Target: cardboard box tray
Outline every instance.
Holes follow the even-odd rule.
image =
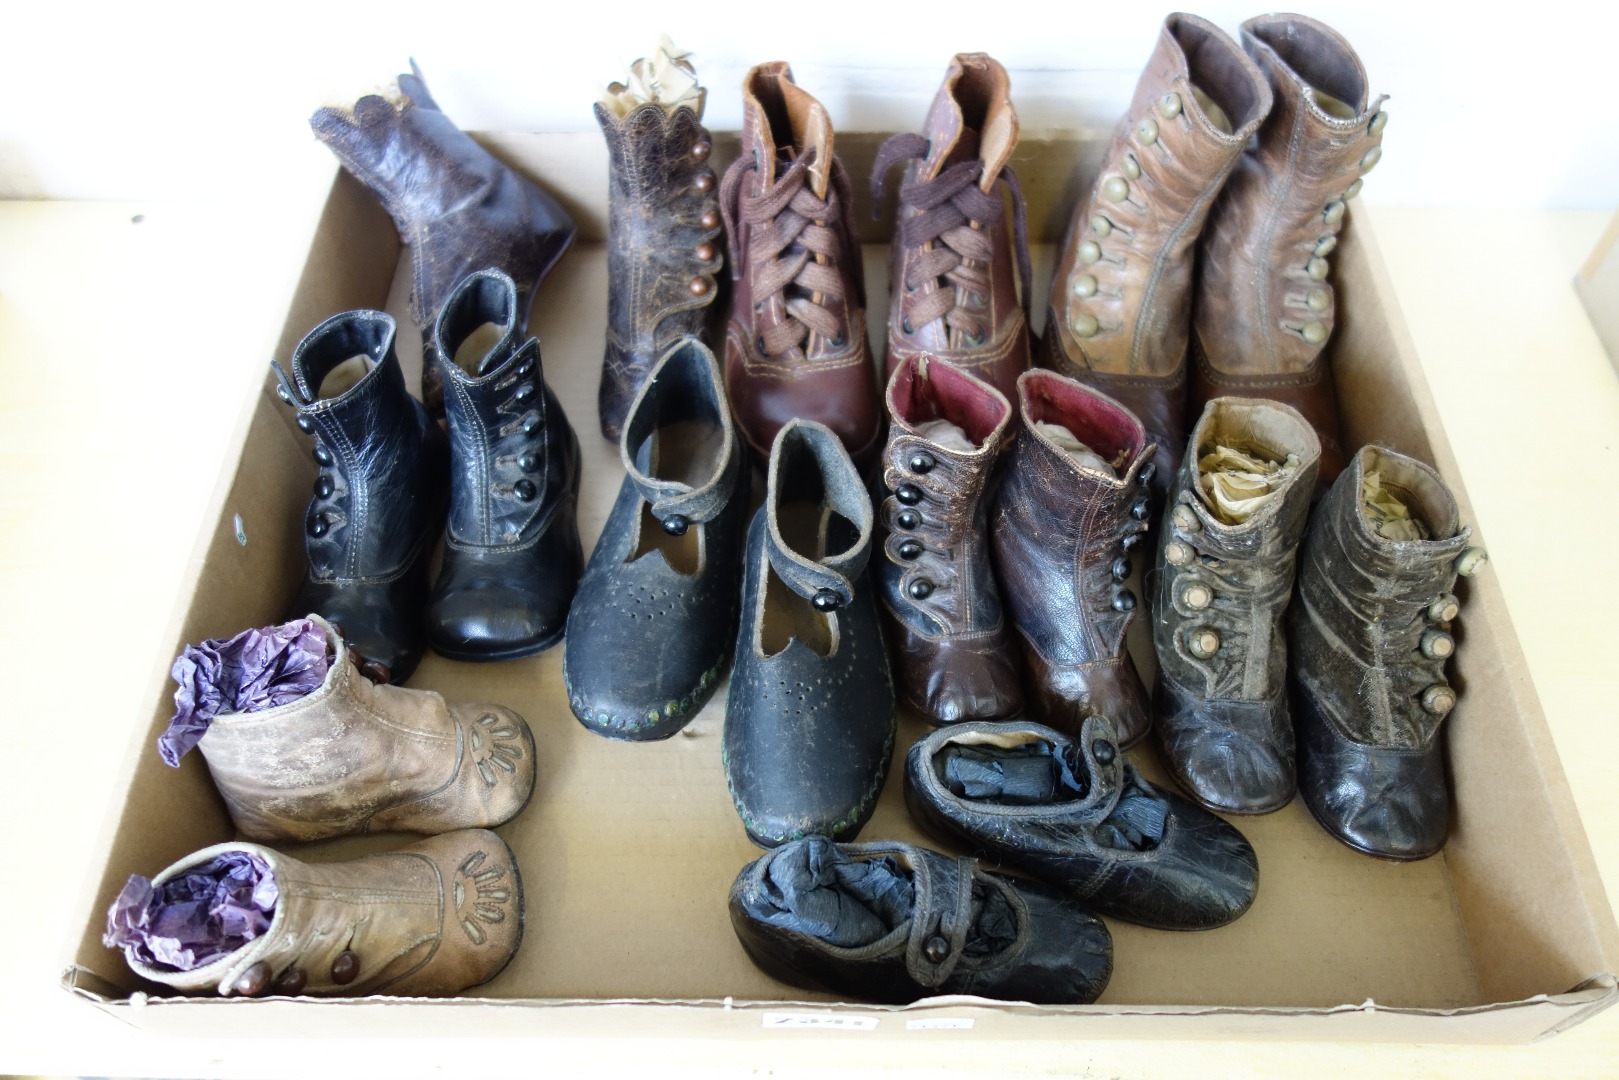
[[[847,1003],[771,981],[747,960],[730,929],[724,897],[737,871],[759,853],[745,838],[725,787],[718,748],[725,703],[720,694],[675,738],[649,745],[618,744],[587,732],[570,714],[560,679],[562,649],[521,661],[472,666],[428,656],[412,681],[454,699],[496,701],[517,709],[533,724],[540,751],[536,796],[520,816],[499,830],[516,852],[527,890],[526,938],[515,960],[498,978],[458,999],[183,999],[136,979],[100,939],[106,909],[130,873],[152,874],[185,853],[232,837],[231,825],[198,753],[170,771],[152,747],[172,711],[167,666],[184,644],[282,620],[304,568],[301,522],[315,471],[307,445],[267,374],[245,415],[216,496],[216,511],[154,673],[151,711],[125,769],[63,986],[121,1019],[159,1031],[195,1030],[203,1014],[213,1034],[263,1035],[263,1009],[300,1034],[395,1035],[422,1032],[610,1037],[631,1027],[640,1035],[758,1038],[774,1028],[844,1026],[878,1037],[926,1037],[925,1027],[972,1028],[954,1038],[1266,1038],[1433,1042],[1522,1042],[1574,1025],[1615,1001],[1619,936],[1498,587],[1489,573],[1458,583],[1463,608],[1451,678],[1462,698],[1447,727],[1456,816],[1448,848],[1430,861],[1400,865],[1362,857],[1329,838],[1298,800],[1280,813],[1236,822],[1259,851],[1262,885],[1254,908],[1229,928],[1194,934],[1161,933],[1112,920],[1117,969],[1101,1002],[1088,1006],[1040,1007],[967,998],[937,998],[901,1009]],[[580,528],[588,549],[606,517],[623,476],[615,447],[598,438],[595,400],[606,310],[605,153],[597,133],[486,137],[492,150],[557,192],[581,225],[579,242],[539,292],[530,326],[542,340],[544,368],[585,446]],[[1331,349],[1349,445],[1376,441],[1436,464],[1472,521],[1468,499],[1368,231],[1352,217],[1334,260],[1341,312]],[[405,312],[410,267],[389,219],[357,181],[336,171],[279,338],[267,351],[283,359],[317,321],[347,308],[384,306],[401,319],[400,348],[411,386],[419,386],[419,343]],[[1037,244],[1060,242],[1067,215],[1106,142],[1103,134],[1025,135],[1016,157]],[[875,816],[861,836],[929,843],[903,809],[898,763],[925,726],[902,713],[895,762]],[[871,327],[880,344],[884,323],[891,207],[873,221],[858,182],[856,219],[864,233]],[[300,859],[334,859],[403,845],[407,836],[370,836],[288,849]],[[838,146],[852,177],[865,177],[881,136],[846,133]],[[1053,250],[1036,248],[1035,321],[1040,322]],[[1131,646],[1150,680],[1151,644],[1140,619]],[[1150,777],[1164,779],[1147,746],[1132,755]],[[716,137],[716,162],[734,157],[735,137]]]

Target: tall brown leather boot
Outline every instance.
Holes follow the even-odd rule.
[[[1023,202],[1017,179],[1008,162],[1017,144],[1018,124],[1005,68],[985,53],[970,53],[955,56],[926,118],[923,134],[903,133],[888,139],[878,152],[871,179],[874,203],[880,203],[885,177],[895,163],[906,162],[891,253],[892,300],[890,304],[886,369],[890,377],[908,359],[926,356],[943,360],[990,383],[1008,401],[1016,395],[1016,379],[1030,364],[1030,346],[1026,314],[1031,275]],[[1014,221],[1007,222],[1006,203],[1009,194]]]
[[[255,844],[236,842],[206,848],[179,860],[152,879],[154,891],[186,872],[199,872],[219,856],[248,856],[267,868],[277,897],[268,929],[224,956],[186,972],[138,958],[137,949],[126,947],[126,957],[136,975],[184,991],[216,991],[223,996],[388,994],[408,997],[448,995],[490,980],[506,966],[519,946],[523,931],[523,894],[517,865],[509,847],[493,832],[473,828],[437,836],[402,849],[345,862],[312,864]]]
[[[1017,661],[992,568],[988,539],[988,482],[1014,423],[1010,404],[992,385],[942,361],[924,356],[901,359],[887,386],[889,433],[882,460],[887,496],[877,510],[887,534],[875,571],[895,660],[897,690],[902,701],[931,723],[1005,720],[1021,712],[1023,699]]]
[[[786,62],[774,62],[752,68],[744,79],[741,155],[726,171],[719,195],[729,243],[733,292],[723,367],[727,390],[739,430],[758,458],[768,458],[776,433],[795,417],[818,422],[831,428],[857,463],[875,454],[882,425],[878,389],[866,335],[861,249],[851,227],[852,196],[848,178],[834,152],[833,128],[824,106],[794,83]]]
[[[311,128],[354,176],[374,192],[388,211],[412,257],[411,315],[423,337],[423,400],[435,414],[443,412],[443,390],[435,364],[432,331],[438,312],[454,286],[471,272],[492,268],[504,271],[518,283],[518,333],[525,331],[534,290],[573,241],[575,225],[559,204],[536,185],[501,162],[460,129],[438,108],[413,61],[410,73],[399,75],[397,96],[363,95],[351,109],[321,108],[310,119]]]
[[[517,713],[497,705],[448,705],[437,692],[380,684],[363,675],[335,629],[317,616],[310,616],[325,632],[333,661],[321,686],[298,700],[266,710],[215,716],[198,745],[239,832],[248,839],[269,842],[314,840],[353,833],[391,831],[431,833],[501,824],[522,809],[532,792],[535,774],[534,742],[529,727]]]
[[[1158,674],[1155,698],[1156,732],[1168,769],[1183,789],[1203,806],[1221,813],[1256,814],[1281,809],[1295,793],[1294,737],[1285,694],[1286,648],[1281,622],[1292,591],[1297,546],[1304,532],[1321,452],[1310,424],[1292,408],[1265,400],[1222,398],[1210,402],[1194,428],[1185,458],[1173,481],[1157,552],[1152,619]]]
[[[709,161],[713,143],[701,120],[705,96],[688,61],[666,41],[657,54],[634,62],[630,86],[614,82],[593,109],[609,152],[608,311],[606,346],[598,399],[602,436],[617,443],[627,412],[653,366],[684,336],[702,336],[717,292],[715,278],[722,267],[718,194]],[[664,87],[663,80],[678,81],[678,87]]]
[[[1225,395],[1271,398],[1294,407],[1314,425],[1323,444],[1318,484],[1329,487],[1344,465],[1333,382],[1324,350],[1334,324],[1335,302],[1328,257],[1337,244],[1348,201],[1361,191],[1361,176],[1379,161],[1386,114],[1379,110],[1386,95],[1371,99],[1365,68],[1347,41],[1326,25],[1301,15],[1268,15],[1243,23],[1242,42],[1275,91],[1275,105],[1217,201],[1201,243],[1199,284],[1194,317],[1194,405]]]
[[[1104,391],[1137,415],[1159,449],[1157,489],[1162,493],[1178,465],[1187,434],[1187,385],[1185,363],[1191,316],[1195,242],[1214,200],[1273,101],[1264,77],[1236,43],[1214,24],[1180,12],[1167,17],[1156,46],[1140,78],[1131,107],[1119,123],[1100,170],[1076,208],[1054,277],[1040,364]]]
[[[1336,839],[1361,852],[1397,861],[1427,858],[1442,849],[1449,829],[1449,799],[1443,757],[1442,724],[1459,699],[1444,670],[1457,645],[1452,629],[1461,605],[1454,593],[1457,576],[1475,575],[1486,561],[1483,550],[1468,546],[1471,530],[1461,523],[1456,501],[1437,472],[1420,461],[1379,446],[1360,449],[1316,508],[1301,548],[1297,595],[1288,612],[1289,677],[1298,742],[1300,794],[1315,817]],[[1372,512],[1367,505],[1368,479],[1375,475],[1378,507],[1387,508],[1391,494],[1420,528]]]
[[[1020,412],[1025,429],[1015,442],[991,515],[990,534],[1004,602],[1011,617],[1031,684],[1029,710],[1044,723],[1078,737],[1084,720],[1095,713],[1109,716],[1125,748],[1141,740],[1151,723],[1145,689],[1126,648],[1126,634],[1134,616],[1136,597],[1124,584],[1132,569],[1129,555],[1148,528],[1149,500],[1145,490],[1155,472],[1154,448],[1139,420],[1116,400],[1050,371],[1031,370],[1018,379]]]

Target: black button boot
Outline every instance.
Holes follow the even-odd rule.
[[[837,435],[820,423],[793,419],[777,433],[769,462],[767,495],[750,528],[744,560],[743,613],[728,696],[724,738],[724,765],[734,803],[751,840],[767,847],[812,834],[851,840],[871,815],[886,775],[895,736],[894,693],[867,565],[872,544],[873,512],[865,486]]]
[[[1311,812],[1329,833],[1352,849],[1390,860],[1416,860],[1438,853],[1448,837],[1450,808],[1443,757],[1443,721],[1459,700],[1444,671],[1457,646],[1454,623],[1461,607],[1455,593],[1458,575],[1471,576],[1484,565],[1484,551],[1468,546],[1472,531],[1461,523],[1456,501],[1435,469],[1388,448],[1362,447],[1313,512],[1300,552],[1297,596],[1288,610],[1289,680],[1299,752],[1298,788]]]
[[[396,322],[384,312],[361,310],[335,315],[312,330],[293,351],[289,372],[273,361],[281,397],[297,409],[297,427],[314,437],[313,454],[319,469],[304,525],[309,572],[289,612],[296,617],[315,612],[338,627],[351,648],[364,658],[366,673],[377,681],[405,681],[415,669],[424,647],[422,620],[428,557],[443,520],[447,451],[444,435],[408,391],[395,352]]]
[[[547,649],[560,641],[583,562],[576,512],[580,473],[580,445],[557,399],[544,381],[538,341],[525,335],[518,291],[511,277],[496,269],[469,274],[448,297],[435,328],[435,358],[444,390],[451,449],[451,499],[443,563],[428,606],[427,633],[434,651],[454,660],[489,661],[525,656]]]
[[[736,632],[741,563],[741,542],[750,481],[715,358],[695,337],[687,337],[656,363],[629,409],[620,446],[626,473],[617,501],[594,550],[568,618],[563,675],[573,713],[586,727],[612,738],[642,741],[666,738],[684,727],[715,692]]]

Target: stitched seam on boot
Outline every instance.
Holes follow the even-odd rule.
[[[1169,254],[1198,218],[1203,214],[1235,167],[1237,158],[1233,157],[1219,175],[1204,190],[1166,239],[1154,261],[1153,268],[1143,292],[1132,334],[1131,345],[1127,360],[1127,373],[1139,374],[1141,354],[1145,347],[1144,329],[1155,308],[1154,296],[1167,266]]]

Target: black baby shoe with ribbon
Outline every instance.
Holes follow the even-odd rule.
[[[1086,1004],[1104,990],[1112,971],[1112,939],[1103,922],[1050,886],[982,872],[974,862],[895,842],[839,845],[817,836],[785,844],[744,867],[732,887],[729,902],[732,925],[748,956],[766,973],[783,982],[827,989],[855,1000],[901,1004],[929,996],[959,994],[1046,1004]]]
[[[1250,907],[1257,892],[1258,866],[1254,849],[1237,829],[1205,810],[1144,780],[1118,748],[1113,725],[1103,716],[1086,719],[1078,741],[1042,725],[1025,722],[963,724],[937,730],[913,745],[905,766],[905,794],[912,816],[934,834],[979,855],[1028,872],[1056,886],[1097,912],[1161,930],[1207,930],[1232,922]]]
[[[835,433],[817,422],[793,420],[778,432],[769,460],[767,495],[750,528],[743,563],[742,615],[728,697],[724,737],[724,762],[728,786],[750,839],[765,847],[813,834],[851,840],[872,813],[886,775],[895,737],[894,692],[867,565],[872,545],[873,509],[863,482]]]
[[[525,335],[518,289],[509,275],[493,269],[467,275],[449,296],[435,324],[433,358],[442,382],[451,449],[451,499],[442,566],[429,602],[426,632],[434,651],[454,660],[493,661],[530,655],[555,645],[561,638],[583,562],[576,512],[581,466],[579,443],[557,399],[544,380],[538,341]]]
[[[665,738],[683,728],[716,690],[736,632],[741,566],[741,542],[750,479],[724,394],[721,372],[711,352],[694,337],[686,337],[660,358],[629,408],[619,443],[626,476],[580,583],[567,623],[563,676],[572,711],[585,727],[612,738],[641,741]]]
[[[313,437],[313,454],[318,470],[304,525],[308,572],[289,610],[290,618],[317,613],[338,627],[374,682],[403,682],[415,670],[425,646],[421,613],[427,596],[428,560],[443,520],[448,452],[443,434],[420,403],[409,394],[395,350],[395,319],[380,311],[356,310],[333,316],[310,331],[295,348],[287,370],[272,360],[280,397],[296,409],[296,427]]]

